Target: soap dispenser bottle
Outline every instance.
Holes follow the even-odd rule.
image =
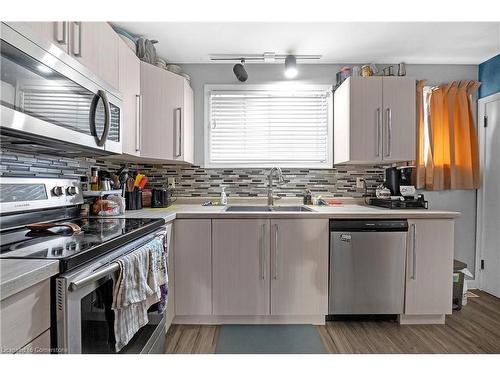
[[[220,201],[220,205],[225,206],[227,205],[227,196],[225,191],[225,187],[221,187]]]

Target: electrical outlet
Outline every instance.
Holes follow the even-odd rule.
[[[171,188],[175,188],[175,177],[168,177],[167,180],[168,186]]]
[[[356,179],[356,188],[359,189],[363,189],[364,187],[364,179],[359,177],[357,178]]]

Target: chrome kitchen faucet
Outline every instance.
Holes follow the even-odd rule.
[[[276,171],[278,174],[278,184],[283,184],[284,182],[283,174],[281,168],[277,167],[273,167],[270,171],[269,173],[268,180],[268,205],[272,206],[273,204],[274,206],[273,187],[273,175]]]

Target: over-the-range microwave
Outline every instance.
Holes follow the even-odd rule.
[[[20,33],[2,21],[0,28],[1,109],[0,133],[2,145],[16,150],[69,155],[99,155],[120,154],[122,150],[122,102],[120,93],[80,63],[57,47],[27,32]]]

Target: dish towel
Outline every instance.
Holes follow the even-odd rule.
[[[156,286],[148,283],[152,281],[148,278],[150,263],[150,247],[144,246],[124,256],[118,260],[119,270],[114,285],[112,307],[115,313],[114,329],[115,337],[115,350],[118,352],[126,345],[139,329],[148,323],[148,319],[147,310],[156,298],[157,294]]]
[[[156,237],[145,246],[149,249],[150,257],[148,277],[148,284],[156,293],[148,299],[151,305],[159,301],[158,312],[161,313],[164,311],[165,299],[164,293],[162,293],[166,286],[168,281],[167,270],[167,259],[165,242],[166,236],[164,233]]]
[[[166,230],[163,237],[163,249],[164,247],[163,255],[165,262],[165,283],[160,286],[160,300],[158,304],[158,309],[159,313],[163,313],[166,309],[168,302],[168,285],[169,277],[168,279],[169,269],[169,257],[170,243],[172,228],[172,224],[168,224],[166,227]]]

